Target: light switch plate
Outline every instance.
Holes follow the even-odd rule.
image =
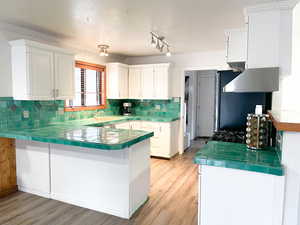
[[[25,110],[23,112],[23,117],[25,118],[29,118],[29,111]]]

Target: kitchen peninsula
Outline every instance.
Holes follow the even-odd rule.
[[[133,213],[147,201],[150,184],[150,138],[154,133],[139,130],[98,127],[103,123],[112,121],[117,118],[110,118],[105,121],[100,119],[89,119],[52,124],[46,127],[25,129],[0,129],[0,136],[5,138],[16,139],[16,149],[17,181],[19,190],[80,206],[124,218],[130,218]]]

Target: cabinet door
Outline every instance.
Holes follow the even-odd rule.
[[[169,93],[169,66],[163,65],[165,66],[159,66],[159,65],[154,67],[154,89],[153,87],[154,93],[154,98],[157,99],[168,99],[170,98]]]
[[[247,64],[248,68],[276,67],[279,66],[279,47],[280,29],[279,31],[280,23],[280,14],[276,11],[269,11],[262,13],[253,13],[249,14],[248,27],[248,60]]]
[[[119,99],[120,95],[119,78],[119,72],[118,65],[114,63],[110,64],[107,64],[107,98],[110,99]]]
[[[54,72],[53,53],[47,50],[44,50],[31,47],[27,53],[27,62],[28,74],[27,74],[29,82],[28,93],[32,100],[50,100],[54,99]]]
[[[74,57],[75,56],[61,53],[56,53],[54,54],[55,62],[55,98],[61,100],[69,99],[73,99],[75,94],[74,87],[74,66],[75,68],[74,61]]]
[[[142,95],[141,94],[141,68],[130,68],[129,71],[129,98],[134,99],[141,99]]]
[[[142,98],[145,99],[153,99],[155,98],[154,93],[154,68],[151,66],[146,66],[141,69],[142,80]]]
[[[119,98],[123,99],[127,99],[128,97],[129,88],[128,73],[128,67],[123,66],[119,66],[119,96],[120,94]]]
[[[230,30],[227,35],[227,62],[245,62],[246,60],[247,38],[247,34],[246,30],[243,30],[240,29],[236,30]]]

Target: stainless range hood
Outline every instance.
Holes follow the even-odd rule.
[[[247,69],[229,83],[223,88],[223,92],[271,92],[278,91],[279,89],[279,68],[277,67],[273,67],[269,68],[263,68],[251,69]]]

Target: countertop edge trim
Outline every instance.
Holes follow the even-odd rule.
[[[268,111],[268,116],[269,114],[270,118],[272,121],[275,127],[278,131],[285,131],[296,132],[300,132],[300,123],[293,123],[281,122],[277,120],[276,119],[272,114],[272,112],[270,111]]]

